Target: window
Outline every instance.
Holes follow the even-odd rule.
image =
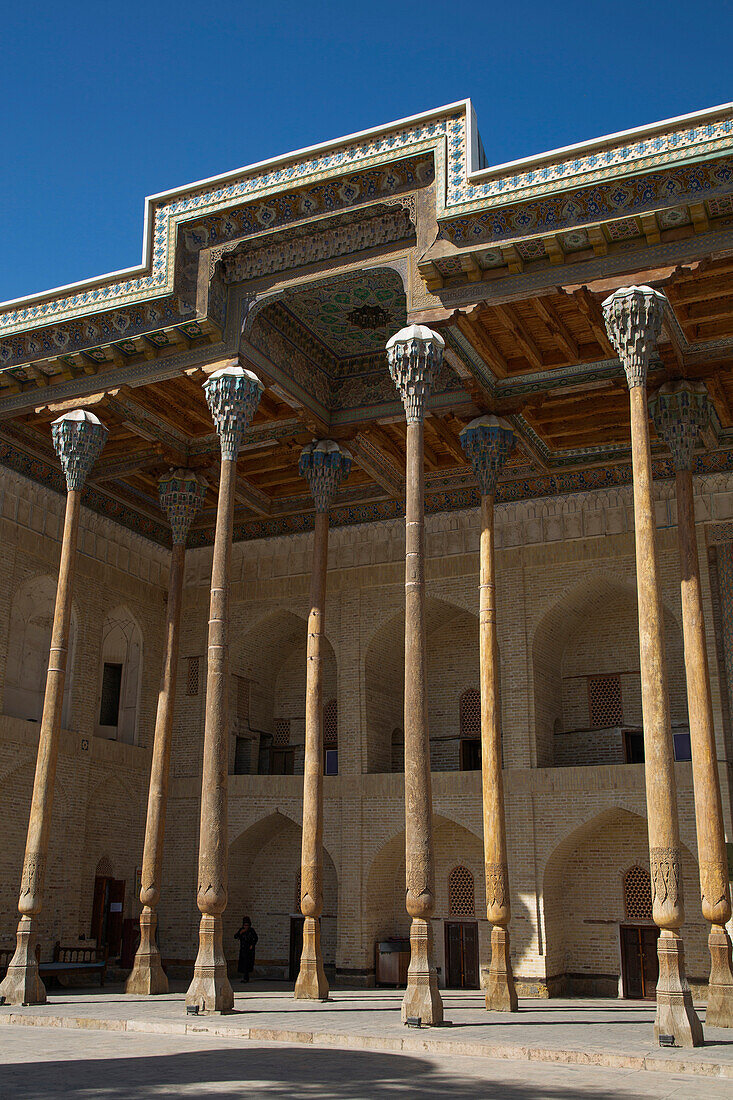
[[[199,694],[200,674],[200,658],[197,656],[187,658],[187,665],[186,696],[196,696]]]
[[[459,865],[450,872],[448,883],[449,905],[449,915],[454,916],[475,916],[474,879],[470,870],[463,865]]]
[[[589,711],[591,728],[607,729],[623,725],[623,716],[620,677],[615,675],[589,677],[587,682],[588,686]]]
[[[338,775],[338,749],[330,749],[326,748],[324,754],[324,775]]]
[[[673,734],[674,750],[674,757],[676,761],[691,761],[691,742],[689,730],[682,732]]]
[[[337,709],[337,700],[333,699],[324,705],[323,719],[324,765],[324,775],[338,775],[338,732]]]
[[[275,732],[273,744],[279,747],[290,745],[290,719],[279,720],[275,724]]]
[[[467,689],[460,698],[460,770],[481,770],[481,699],[479,689]]]
[[[251,766],[252,748],[252,741],[249,737],[236,736],[235,748],[234,774],[249,774]]]
[[[118,723],[123,664],[105,662],[103,668],[102,690],[99,720],[99,725],[116,727]]]
[[[626,919],[632,921],[641,920],[652,921],[652,905],[650,873],[644,868],[637,865],[631,867],[624,876],[624,907]]]
[[[636,764],[645,762],[645,758],[643,736],[642,732],[627,730],[624,733],[624,747],[626,763]]]

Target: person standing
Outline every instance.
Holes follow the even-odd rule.
[[[254,967],[255,953],[255,947],[258,941],[258,937],[248,916],[243,916],[240,929],[235,934],[235,938],[239,940],[239,952],[238,971],[242,981],[246,983],[249,982],[249,977]]]

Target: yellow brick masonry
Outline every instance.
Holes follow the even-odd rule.
[[[620,969],[618,924],[623,920],[623,874],[634,862],[648,867],[643,766],[607,766],[619,749],[588,729],[587,676],[620,673],[625,724],[640,725],[631,491],[621,490],[497,507],[497,595],[514,971],[524,992],[615,992]],[[89,934],[95,867],[103,857],[126,882],[125,916],[136,916],[136,868],[140,866],[149,759],[160,666],[167,552],[83,510],[70,729],[63,734],[56,793],[46,907],[40,919],[44,943]],[[338,699],[339,776],[324,779],[324,957],[347,981],[372,981],[375,940],[408,932],[404,900],[403,776],[391,773],[392,733],[402,725],[404,532],[401,520],[332,531],[327,616],[326,698]],[[482,866],[480,774],[459,771],[459,696],[478,685],[477,581],[478,514],[471,511],[427,517],[427,607],[436,863],[438,964],[445,973],[443,924],[448,914],[448,875],[460,863],[474,875],[476,914],[484,964],[488,945]],[[258,739],[287,717],[293,745],[302,741],[311,536],[303,535],[235,545],[232,564],[232,673],[250,683],[249,731],[252,738],[251,770],[256,772]],[[225,943],[231,959],[237,958],[233,933],[246,910],[259,933],[258,963],[273,973],[287,972],[291,915],[296,914],[302,787],[300,776],[231,775],[229,788],[230,900],[225,919]],[[188,552],[159,938],[164,957],[192,965],[198,920],[195,898],[210,550]],[[0,678],[6,661],[12,601],[21,584],[58,568],[60,498],[12,474],[0,474]],[[125,605],[141,627],[144,654],[137,746],[93,738],[101,678],[101,627],[106,614]],[[6,842],[0,855],[0,947],[11,943],[35,755],[36,725],[6,716],[0,718],[0,766],[6,809]],[[687,721],[672,483],[657,484],[659,545],[673,720],[681,729]],[[694,983],[707,973],[706,929],[700,914],[690,765],[678,763],[677,775],[687,909],[686,965]],[[725,818],[730,833],[730,783],[710,581],[703,553],[703,587]],[[733,511],[733,480],[717,476],[697,482],[700,545],[705,546],[704,523],[729,519]],[[202,658],[199,695],[185,694],[190,657]],[[595,752],[598,764],[553,767]]]

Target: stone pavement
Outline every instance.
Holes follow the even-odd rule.
[[[235,1012],[225,1016],[193,1017],[185,1015],[185,983],[172,983],[173,992],[162,998],[126,997],[121,987],[51,991],[46,1006],[0,1007],[0,1035],[4,1044],[10,1028],[34,1026],[163,1035],[232,1039],[400,1053],[431,1054],[605,1067],[627,1070],[694,1075],[698,1078],[733,1078],[733,1033],[723,1029],[706,1029],[706,1046],[694,1050],[660,1049],[653,1041],[654,1006],[646,1002],[576,999],[543,1001],[522,999],[517,1015],[486,1013],[480,991],[450,991],[445,993],[446,1019],[452,1021],[453,1027],[414,1030],[403,1027],[400,1020],[401,990],[334,991],[328,1004],[294,1001],[290,987],[282,983],[252,983],[249,987],[235,986]]]
[[[234,1100],[278,1097],[289,1100],[399,1100],[400,1096],[423,1100],[551,1100],[730,1100],[730,1081],[705,1079],[673,1074],[467,1056],[457,1059],[445,1054],[414,1054],[334,1049],[181,1034],[155,1034],[35,1027],[3,1029],[0,1051],[0,1100],[207,1100]]]

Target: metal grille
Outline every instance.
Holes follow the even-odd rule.
[[[336,746],[338,741],[337,708],[337,702],[334,698],[324,706],[323,719],[323,738],[325,746]]]
[[[461,865],[452,870],[449,876],[448,888],[449,898],[449,913],[453,916],[464,915],[473,917],[475,913],[474,880],[472,873],[465,866]]]
[[[652,921],[652,904],[650,874],[645,868],[635,865],[628,870],[624,877],[624,903],[626,919]]]
[[[200,670],[200,657],[188,657],[187,668],[186,696],[196,696],[199,694]]]
[[[287,746],[290,742],[290,719],[284,719],[276,722],[273,743],[276,746]]]
[[[588,691],[590,718],[590,725],[594,728],[607,728],[621,726],[623,722],[623,716],[620,678],[617,676],[588,677]]]
[[[481,699],[479,689],[467,689],[460,698],[460,737],[465,738],[481,738]]]

